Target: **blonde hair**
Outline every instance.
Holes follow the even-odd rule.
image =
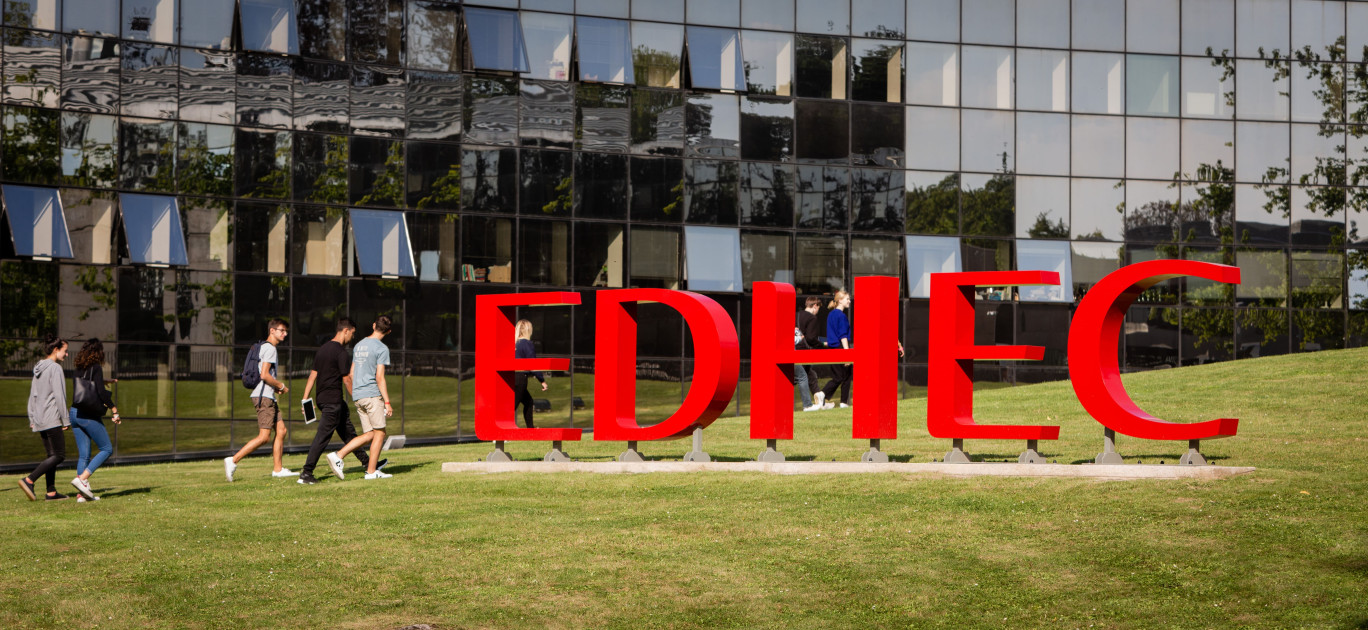
[[[830,310],[836,310],[841,300],[850,296],[846,290],[838,290],[833,296],[827,307]]]
[[[517,322],[515,327],[516,331],[516,340],[527,339],[530,340],[533,334],[533,324],[528,320],[522,319]]]

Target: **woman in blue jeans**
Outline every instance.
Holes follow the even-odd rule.
[[[105,385],[102,364],[105,359],[102,343],[97,339],[92,338],[83,345],[75,360],[76,393],[84,388],[94,395],[78,396],[70,410],[70,419],[78,450],[77,475],[71,482],[84,500],[91,501],[100,500],[93,493],[88,481],[91,476],[112,453],[112,444],[103,422],[106,409],[113,411],[112,422],[120,424],[120,416],[113,400]],[[91,457],[92,442],[99,452]],[[115,378],[109,382],[118,382]]]

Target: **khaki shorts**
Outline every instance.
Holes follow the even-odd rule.
[[[386,424],[385,406],[381,397],[369,397],[355,401],[355,403],[362,428],[362,433],[367,433],[376,430],[385,430]]]
[[[259,429],[266,430],[274,430],[277,424],[281,419],[279,409],[276,401],[266,398],[252,398],[257,411],[257,419]]]

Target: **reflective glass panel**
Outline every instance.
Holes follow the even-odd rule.
[[[352,61],[398,66],[404,65],[404,0],[369,0],[365,2],[352,2],[348,13],[349,21],[348,33],[349,57]]]
[[[1235,150],[1236,154],[1236,179],[1242,182],[1254,182],[1287,183],[1290,166],[1290,136],[1288,126],[1279,124],[1267,123],[1238,122],[1236,126]]]
[[[403,162],[404,152],[402,142],[378,138],[351,137],[349,152],[349,196],[351,203],[376,206],[402,206],[404,202],[404,180],[405,171]]]
[[[296,64],[294,79],[294,128],[301,130],[344,132],[348,131],[349,103],[349,91],[351,79],[351,70],[345,64],[304,60]]]
[[[5,26],[9,26],[47,30],[59,30],[59,23],[61,4],[61,0],[12,0],[6,3],[3,13]]]
[[[462,280],[469,282],[511,283],[514,234],[514,222],[510,219],[482,217],[463,217],[462,222]]]
[[[772,227],[792,227],[794,222],[796,171],[790,166],[761,163],[743,162],[741,166],[739,211],[741,224]]]
[[[896,103],[901,102],[903,93],[902,79],[903,75],[903,48],[901,42],[892,43],[881,40],[870,40],[854,39],[851,46],[853,68],[852,68],[851,98],[855,100]]]
[[[172,44],[177,43],[177,5],[180,0],[123,0],[122,5],[123,10],[122,29],[123,39],[149,41]]]
[[[904,236],[907,262],[908,297],[917,298],[930,298],[930,273],[957,273],[962,271],[960,241],[955,237],[917,236]]]
[[[1059,276],[1059,285],[1045,285],[1023,286],[1018,288],[1019,299],[1024,302],[1073,302],[1072,254],[1069,241],[1041,241],[1023,239],[1016,241],[1017,270],[1039,270],[1057,272]]]
[[[1016,231],[1014,179],[1013,175],[1000,173],[992,175],[965,174],[961,176],[961,225],[963,233],[967,235],[1012,236]]]
[[[7,29],[5,35],[3,64],[4,84],[4,101],[8,103],[56,108],[59,104],[62,61],[62,37],[55,34]]]
[[[1179,174],[1179,143],[1180,129],[1178,121],[1146,118],[1131,117],[1126,119],[1128,141],[1126,145],[1126,171],[1128,177],[1156,179],[1171,179]]]
[[[299,32],[301,56],[340,61],[347,60],[346,42],[348,27],[347,10],[348,0],[300,0],[297,4],[297,25]],[[412,5],[415,10],[421,10],[428,5],[424,0],[415,0]]]
[[[1170,183],[1128,180],[1125,187],[1126,199],[1125,236],[1127,241],[1170,242],[1177,240],[1180,235],[1179,226],[1181,219],[1178,215],[1180,191]]]
[[[236,82],[236,56],[230,52],[210,52],[181,48],[179,116],[183,119],[224,124],[233,124],[236,115],[235,104]]]
[[[114,38],[93,38],[77,36],[66,36],[63,41],[61,102],[64,109],[108,113],[115,113],[118,102],[120,61],[119,44]],[[231,100],[227,106],[230,113],[227,121],[231,122]],[[231,72],[228,77],[228,83],[232,82]],[[192,115],[182,112],[183,117]],[[186,51],[187,55],[197,51]]]
[[[1018,52],[1017,61],[1018,87],[1016,97],[1017,108],[1062,112],[1069,110],[1068,53],[1064,51],[1036,50],[1023,49]]]
[[[1183,0],[1181,4],[1182,53],[1186,55],[1204,55],[1209,47],[1214,55],[1234,53],[1234,0]]]
[[[795,286],[799,294],[829,294],[846,287],[845,275],[846,243],[844,237],[797,236],[796,241],[796,271]]]
[[[350,121],[353,133],[397,137],[401,136],[404,130],[405,74],[403,70],[381,66],[371,66],[353,65],[352,70],[352,83]]]
[[[679,23],[684,21],[684,3],[674,0],[631,0],[631,16],[635,19],[654,20],[658,21]]]
[[[892,39],[903,39],[905,25],[904,2],[888,2],[884,0],[851,0],[851,32],[856,36]],[[835,6],[840,3],[828,3]]]
[[[246,54],[238,56],[237,71],[237,124],[264,127],[289,128],[292,124],[292,101],[291,97],[293,62],[289,58],[270,55]]]
[[[1289,0],[1236,0],[1236,22],[1237,52],[1240,57],[1257,58],[1271,53],[1276,50],[1285,53],[1289,50]]]
[[[293,0],[239,0],[242,42],[245,50],[291,54],[299,54],[294,4]]]
[[[848,47],[845,38],[799,35],[796,39],[797,58],[795,72],[797,83],[797,95],[803,97],[845,99],[847,92],[848,70]]]
[[[705,24],[715,26],[734,27],[739,25],[739,4],[733,0],[687,0],[686,19],[691,24]]]
[[[797,188],[798,210],[797,223],[799,227],[838,230],[848,229],[848,213],[850,201],[849,169],[833,167],[799,167],[798,172]]]
[[[457,141],[461,139],[463,124],[463,103],[464,91],[461,75],[430,72],[409,71],[405,108],[407,115],[407,138],[412,139]]]
[[[745,89],[745,78],[738,31],[727,29],[691,27],[687,28],[691,86],[695,88],[741,91]]]
[[[347,223],[348,213],[339,207],[304,206],[295,208],[290,214],[291,230],[290,243],[292,263],[291,268],[294,273],[312,276],[339,276],[350,273],[350,269],[344,271],[344,263],[348,258]],[[273,265],[277,243],[273,242],[269,246]],[[279,214],[271,213],[267,217],[276,218]],[[282,246],[284,238],[279,238]]]
[[[123,118],[120,124],[121,165],[119,171],[124,187],[143,190],[171,192],[175,190],[174,170],[175,144],[175,123],[168,121],[162,122]]]
[[[60,113],[56,111],[16,107],[7,107],[4,112],[4,122],[3,147],[4,151],[3,172],[6,179],[39,184],[57,184],[61,176],[61,144],[53,141],[60,137]]]
[[[295,199],[303,201],[344,204],[348,202],[348,165],[350,158],[348,139],[344,136],[302,133],[296,135],[293,145],[293,191]]]
[[[632,50],[628,21],[598,18],[580,17],[575,20],[578,37],[579,80],[610,83],[634,83],[635,73],[632,62]]]
[[[1114,243],[1073,242],[1071,248],[1072,253],[1071,270],[1074,284],[1073,291],[1076,297],[1081,298],[1090,288],[1107,275],[1119,269],[1122,263],[1122,246]]]
[[[1020,238],[1047,239],[1066,239],[1070,237],[1069,220],[1069,204],[1070,186],[1068,178],[1038,177],[1018,177],[1016,183],[1017,224],[1016,229],[1016,236]]]
[[[633,92],[631,100],[631,132],[632,152],[641,154],[678,155],[682,153],[685,140],[685,106],[683,97],[680,93],[638,89]]]
[[[415,267],[404,213],[378,210],[350,209],[349,214],[360,273],[385,277],[416,277]]]
[[[793,160],[794,108],[793,102],[785,99],[767,99],[760,97],[748,97],[741,100],[740,137],[741,157],[745,159],[779,161],[789,161]]]
[[[1240,118],[1262,120],[1288,120],[1290,114],[1288,67],[1284,64],[1272,64],[1272,68],[1263,61],[1241,60],[1236,62],[1236,76],[1238,113]]]
[[[1125,40],[1125,0],[1073,0],[1072,15],[1072,23],[1073,33],[1072,44],[1074,48],[1100,50],[1122,50]]]
[[[518,275],[520,283],[543,285],[566,286],[570,285],[571,223],[563,221],[522,220],[519,226],[520,231],[519,238]]]
[[[1236,225],[1236,242],[1242,245],[1275,245],[1288,243],[1290,234],[1290,189],[1286,186],[1259,186],[1242,184],[1235,187]]]
[[[1073,53],[1072,104],[1074,112],[1093,113],[1122,114],[1124,82],[1124,56],[1117,54],[1083,53]]]
[[[686,278],[689,290],[740,293],[743,285],[741,269],[740,234],[738,228],[686,226],[684,230],[685,246]]]
[[[1182,115],[1186,117],[1232,118],[1234,111],[1234,77],[1226,73],[1224,67],[1207,59],[1195,58],[1183,58],[1182,63]]]
[[[582,14],[626,18],[629,12],[629,0],[576,0],[576,11]]]
[[[913,40],[955,42],[959,40],[960,28],[960,0],[907,0],[907,38]]]
[[[1083,241],[1122,241],[1125,200],[1125,188],[1119,180],[1074,178],[1070,180],[1071,192],[1071,219],[1070,226],[1073,239]]]
[[[851,198],[851,230],[894,232],[899,233],[903,232],[905,206],[903,173],[899,171],[876,169],[852,169],[850,178]],[[892,269],[896,273],[896,263]]]
[[[951,44],[943,44],[908,42],[907,47],[907,87],[906,102],[912,104],[954,106],[958,103],[959,86],[958,75],[958,46]]]
[[[642,86],[680,88],[680,70],[682,55],[684,28],[676,24],[662,24],[643,22],[632,22],[632,63],[635,74],[635,83]]]
[[[1177,57],[1166,57],[1143,55],[1129,55],[1127,61],[1127,113],[1157,116],[1177,116],[1179,104],[1178,78],[1179,72],[1179,62]]]
[[[1235,178],[1234,163],[1234,122],[1186,120],[1182,124],[1182,136],[1181,165],[1184,178],[1206,181],[1233,182]]]
[[[793,271],[790,259],[792,246],[792,236],[782,233],[760,233],[743,231],[740,238],[740,256],[742,267],[742,275],[745,289],[750,291],[755,281],[770,282],[793,283]]]
[[[885,238],[851,238],[851,268],[852,278],[875,275],[897,277],[901,275],[902,259],[901,244],[897,239]]]
[[[1291,175],[1294,183],[1332,185],[1344,183],[1342,173],[1346,143],[1343,127],[1332,125],[1317,125],[1295,124],[1291,126]]]
[[[850,0],[797,0],[797,30],[801,32],[842,35],[850,34]]]
[[[570,149],[574,144],[575,124],[575,84],[562,82],[523,80],[521,84],[520,135],[522,146],[529,146]]]
[[[965,46],[963,50],[963,106],[968,107],[1011,109],[1013,105],[1013,53],[1012,49]]]
[[[574,225],[575,248],[573,281],[576,286],[584,286],[618,288],[625,286],[624,280],[626,248],[626,238],[624,227],[620,224],[579,222]],[[627,159],[620,156],[606,156],[618,158]]]
[[[1286,304],[1288,292],[1288,260],[1286,250],[1282,249],[1261,250],[1249,249],[1241,249],[1236,252],[1236,264],[1241,270],[1241,282],[1236,288],[1237,303],[1241,305],[1282,306]]]
[[[120,193],[120,207],[126,242],[130,259],[134,264],[183,266],[188,264],[188,257],[178,204],[175,197],[168,196]]]
[[[1076,116],[1072,119],[1072,171],[1074,175],[1113,177],[1121,177],[1124,173],[1125,152],[1117,149],[1124,146],[1126,129],[1122,118],[1095,116]]]
[[[460,206],[461,188],[461,164],[460,147],[456,145],[421,142],[409,142],[406,161],[408,189],[407,196],[409,206],[421,210],[458,210]]]
[[[186,122],[178,123],[176,165],[177,188],[182,194],[228,196],[233,195],[234,132],[232,126]]]
[[[235,175],[237,182],[236,189],[238,196],[278,199],[289,197],[291,180],[290,161],[292,138],[289,132],[256,131],[238,128],[235,143],[236,156]]]
[[[1015,170],[1015,121],[1013,112],[973,110],[964,110],[963,115],[961,168],[965,170],[985,172],[1010,172]]]
[[[962,22],[962,40],[967,44],[988,44],[1011,45],[1015,40],[1015,0],[961,0],[963,15],[973,17]]]
[[[1017,114],[1017,144],[1019,172],[1035,174],[1069,175],[1069,132],[1070,120],[1067,114],[1035,114],[1022,112]]]
[[[1346,6],[1347,23],[1346,30],[1347,46],[1346,50],[1360,51],[1368,42],[1368,5],[1356,2],[1349,2]],[[1353,61],[1362,61],[1362,55],[1355,55],[1349,58]]]
[[[904,184],[907,206],[905,231],[910,233],[929,234],[957,234],[959,230],[958,220],[960,187],[958,174],[908,171],[906,175]]]
[[[566,81],[570,79],[571,46],[574,23],[571,16],[542,13],[523,12],[521,16],[522,28],[527,39],[526,44],[530,68],[526,78]]]
[[[767,29],[771,30],[790,31],[795,30],[794,13],[795,8],[793,0],[741,0],[741,26],[745,28]]]
[[[673,289],[680,289],[681,270],[679,262],[681,237],[678,228],[641,228],[633,227],[629,233],[630,286]]]
[[[49,258],[73,258],[72,246],[61,202],[56,189],[11,185],[4,185],[3,190],[4,208],[7,219],[15,255]]]
[[[743,31],[742,35],[747,89],[751,94],[771,94],[785,96],[793,95],[793,35],[755,31]]]
[[[466,89],[463,109],[465,134],[464,139],[469,142],[481,144],[511,146],[517,144],[518,99],[519,87],[517,80],[488,77],[465,77]]]
[[[517,12],[471,7],[466,7],[464,12],[470,52],[472,57],[469,62],[474,69],[498,70],[516,72],[528,72],[529,65]]]
[[[519,201],[520,212],[525,215],[548,216],[566,216],[572,211],[573,169],[572,155],[568,152],[525,150],[521,153],[521,161]]]
[[[630,141],[631,89],[623,87],[582,84],[575,91],[576,147],[584,150],[626,152]]]
[[[584,217],[626,220],[630,197],[628,173],[628,157],[620,155],[582,152],[575,155],[574,192],[574,214],[578,217]]]
[[[733,225],[737,223],[738,166],[736,162],[707,160],[685,160],[684,206],[686,222],[695,223]]]
[[[95,186],[112,188],[117,186],[118,153],[118,118],[109,116],[64,112],[61,119],[61,170],[65,183],[75,186]]]
[[[1034,46],[1056,48],[1068,48],[1070,41],[1070,0],[1016,0],[1017,27],[1016,44],[1023,46]]]
[[[740,114],[737,96],[720,94],[693,94],[688,97],[686,113],[688,155],[722,157],[737,157],[739,151],[740,133]]]
[[[1131,52],[1143,52],[1165,54],[1177,54],[1179,50],[1179,0],[1128,0],[1127,5],[1126,25],[1127,37],[1127,49]]]
[[[849,108],[846,103],[837,101],[798,101],[796,105],[797,128],[804,131],[797,138],[797,156],[800,161],[835,163],[845,163],[849,158]]]
[[[409,45],[408,61],[409,67],[442,71],[457,71],[461,69],[459,27],[459,4],[421,0],[416,0],[409,3],[407,36]],[[524,18],[524,28],[526,23],[529,18]],[[568,59],[568,46],[565,54]]]
[[[278,273],[286,273],[289,232],[289,213],[284,205],[240,202],[234,212],[234,255],[237,271],[248,271]]]
[[[633,157],[630,163],[630,176],[632,184],[631,217],[635,220],[668,222],[681,222],[683,213],[683,160],[670,158],[660,159]]]
[[[912,168],[940,170],[958,170],[960,154],[959,147],[960,110],[947,108],[908,107],[905,131],[905,154],[907,158],[907,167]]]
[[[858,124],[852,125],[851,146],[851,155],[853,164],[895,167],[902,167],[905,162],[902,145],[904,134],[904,126],[905,113],[901,106],[854,103],[852,107],[852,117]]]
[[[137,116],[149,118],[177,118],[177,86],[179,82],[178,48],[135,43],[125,43],[123,47],[121,87],[121,113],[128,116]]]
[[[62,5],[63,13],[62,28],[67,32],[88,35],[99,35],[115,37],[119,36],[119,4],[108,0],[63,0]],[[244,11],[243,23],[246,24],[246,7],[243,7]]]

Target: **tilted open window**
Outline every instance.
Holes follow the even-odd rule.
[[[352,235],[360,274],[392,278],[417,276],[405,216],[401,211],[350,209]]]
[[[466,32],[469,48],[467,58],[472,69],[523,73],[530,71],[521,24],[518,12],[474,7],[466,7],[464,11]]]
[[[244,50],[298,55],[299,49],[294,0],[239,0],[242,44]]]
[[[61,202],[56,189],[11,185],[4,185],[3,190],[4,212],[8,221],[15,254],[40,259],[73,259],[72,247]]]
[[[123,226],[130,262],[139,265],[166,266],[188,266],[188,257],[184,232],[176,198],[172,196],[122,193],[120,197],[120,207]]]

